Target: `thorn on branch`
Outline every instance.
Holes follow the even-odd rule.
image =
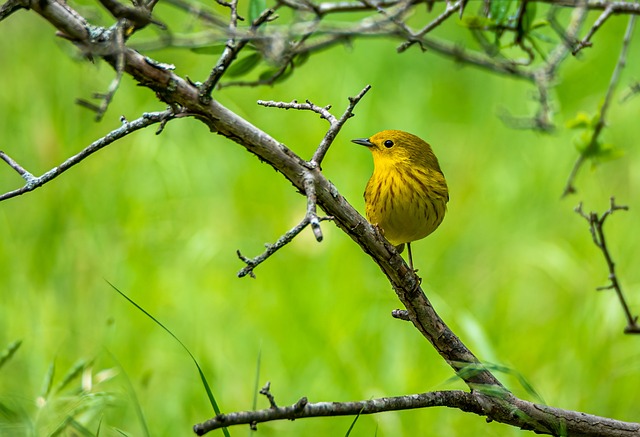
[[[400,319],[398,320],[410,321],[408,310],[394,309],[391,314],[393,318]]]
[[[275,409],[279,408],[278,407],[275,401],[275,399],[273,395],[270,391],[270,382],[268,381],[262,388],[259,393],[265,396],[268,400],[270,404],[270,408]]]
[[[608,278],[610,282],[607,286],[596,287],[597,291],[609,290],[614,290],[622,306],[627,321],[627,325],[624,331],[626,333],[640,333],[640,325],[637,324],[638,317],[632,315],[627,302],[625,298],[615,270],[615,263],[609,251],[607,244],[603,227],[606,219],[616,211],[622,210],[627,211],[629,206],[623,205],[617,205],[613,196],[610,199],[610,208],[600,215],[596,212],[585,213],[581,203],[573,210],[582,217],[589,223],[590,231],[594,244],[600,249],[604,257],[609,271]]]

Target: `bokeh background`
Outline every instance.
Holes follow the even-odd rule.
[[[330,222],[323,223],[324,241],[318,245],[308,230],[256,270],[257,279],[235,277],[243,265],[234,252],[255,256],[303,217],[306,201],[281,176],[240,147],[191,119],[173,120],[158,137],[152,127],[113,144],[40,189],[0,204],[0,351],[19,339],[23,344],[0,369],[0,435],[6,436],[76,435],[189,436],[192,425],[214,415],[194,365],[175,340],[110,288],[112,283],[165,324],[197,357],[223,411],[253,409],[256,389],[269,380],[278,405],[291,404],[306,395],[311,402],[356,400],[462,387],[440,357],[410,324],[390,318],[399,303],[376,264]],[[637,153],[639,99],[613,101],[603,139],[624,152],[624,157],[593,168],[585,166],[577,179],[578,195],[560,198],[577,153],[572,143],[576,133],[563,126],[581,110],[593,115],[602,100],[618,54],[627,18],[613,16],[593,39],[594,47],[567,61],[554,92],[556,132],[547,134],[511,129],[496,116],[502,111],[528,116],[536,112],[535,92],[529,84],[461,65],[416,48],[397,55],[397,41],[359,40],[314,55],[286,81],[272,87],[227,88],[215,93],[215,98],[308,159],[328,127],[316,114],[259,107],[256,100],[310,100],[340,115],[351,97],[369,83],[373,86],[328,152],[323,171],[355,207],[363,212],[362,192],[373,167],[368,150],[348,142],[390,127],[419,134],[433,145],[450,185],[449,213],[440,229],[413,249],[426,292],[443,318],[481,360],[511,369],[497,376],[520,397],[537,400],[518,380],[523,376],[547,404],[630,421],[639,421],[637,407],[640,378],[640,337],[623,335],[624,316],[614,294],[594,290],[608,281],[604,260],[591,241],[587,223],[572,210],[581,201],[587,210],[606,210],[611,195],[631,209],[612,216],[606,224],[607,239],[633,312],[640,313],[640,252],[638,230],[640,163]],[[34,174],[41,174],[119,125],[119,116],[135,119],[144,112],[165,109],[153,94],[126,77],[103,121],[96,123],[91,113],[73,102],[106,89],[114,73],[106,64],[83,61],[69,43],[55,37],[53,28],[34,13],[21,11],[0,24],[0,147]],[[351,436],[507,436],[527,433],[455,410],[436,408],[359,417]],[[261,423],[256,436],[346,435],[352,417]],[[177,74],[203,81],[216,57],[169,48],[149,53],[156,60],[175,64]],[[0,191],[21,187],[22,179],[6,165],[0,166]],[[639,61],[633,50],[621,80],[621,90],[639,77]],[[436,34],[467,42],[466,30],[452,20]],[[160,2],[158,18],[180,26],[186,19]],[[91,18],[107,24],[94,3],[78,6]],[[248,428],[234,428],[231,435],[250,435]],[[61,426],[72,415],[79,425]],[[263,396],[257,399],[259,409],[269,406]]]

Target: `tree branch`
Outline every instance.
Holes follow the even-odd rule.
[[[318,114],[330,123],[330,127],[317,149],[311,161],[305,163],[305,169],[302,176],[303,190],[307,198],[307,207],[306,214],[300,223],[286,233],[272,245],[266,245],[266,251],[252,259],[246,257],[238,250],[237,255],[247,265],[238,272],[238,277],[250,276],[255,279],[254,268],[263,262],[281,248],[292,241],[307,225],[311,225],[316,241],[321,242],[323,238],[320,221],[333,219],[330,217],[318,217],[316,210],[317,203],[316,186],[316,176],[323,158],[337,134],[346,121],[352,116],[354,107],[371,87],[367,85],[356,97],[349,98],[350,104],[339,120],[329,112],[330,106],[321,107],[308,100],[304,103],[299,103],[295,100],[289,103],[270,101],[257,101],[261,106],[285,109],[309,110]],[[288,153],[294,154],[289,149]]]
[[[378,398],[364,401],[344,402],[329,402],[309,403],[305,396],[292,405],[284,407],[278,407],[272,404],[271,408],[255,411],[245,411],[219,415],[207,421],[194,426],[194,432],[198,435],[203,435],[212,430],[236,425],[249,424],[255,429],[257,423],[279,420],[295,420],[314,417],[341,416],[353,416],[383,412],[435,407],[448,407],[494,419],[498,417],[524,430],[542,431],[538,428],[534,428],[535,420],[544,415],[550,426],[543,433],[555,435],[606,436],[636,436],[640,431],[640,424],[618,421],[602,417],[560,409],[518,400],[509,407],[510,395],[505,395],[502,404],[496,408],[494,399],[479,391],[468,392],[460,391],[437,391],[404,396]]]
[[[606,115],[622,70],[626,66],[627,53],[636,20],[636,16],[630,16],[623,40],[622,46],[619,57],[611,77],[604,100],[600,109],[597,123],[595,125],[589,142],[579,156],[574,164],[569,176],[563,192],[563,197],[576,192],[574,182],[581,167],[585,160],[591,155],[595,155],[599,148],[598,140],[601,133],[606,124]]]
[[[228,40],[225,48],[216,65],[212,70],[208,78],[200,87],[200,98],[205,101],[211,97],[211,93],[229,66],[236,58],[239,52],[251,41],[251,37],[263,23],[265,23],[274,13],[274,9],[266,9],[253,22],[249,33],[249,37],[243,38],[236,42],[233,36]],[[237,0],[230,4],[231,13],[230,28],[230,33],[233,34],[236,32],[238,16],[237,13]]]
[[[616,211],[621,210],[628,211],[628,206],[616,205],[614,197],[610,198],[610,208],[600,216],[595,212],[587,214],[583,211],[581,202],[574,210],[589,223],[591,235],[595,245],[600,249],[606,261],[609,272],[608,278],[610,282],[609,285],[597,288],[597,290],[608,290],[613,289],[616,293],[623,309],[627,322],[624,332],[630,334],[640,334],[640,325],[637,324],[638,316],[632,315],[628,304],[624,296],[615,268],[615,263],[610,253],[607,245],[603,228],[606,219]]]
[[[236,274],[240,278],[248,275],[253,278],[256,278],[253,269],[263,262],[280,249],[292,241],[307,225],[311,224],[312,218],[308,215],[306,215],[301,222],[282,236],[273,244],[265,244],[266,250],[261,254],[253,258],[246,258],[238,249],[236,252],[238,257],[247,265]],[[316,227],[319,230],[319,222],[332,219],[332,217],[315,217]],[[317,240],[317,235],[314,228],[314,234]],[[320,241],[322,240],[322,235],[320,231]]]
[[[0,196],[0,201],[21,195],[34,190],[47,183],[99,150],[112,143],[136,131],[156,123],[162,123],[161,127],[169,120],[175,116],[172,110],[167,110],[162,112],[146,113],[141,117],[129,123],[123,119],[123,125],[119,128],[112,131],[105,136],[95,141],[80,152],[66,160],[58,166],[48,171],[39,177],[35,177],[28,172],[5,153],[0,150],[0,157],[15,170],[26,180],[26,184],[22,188],[7,192]]]

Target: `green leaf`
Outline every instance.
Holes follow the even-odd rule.
[[[7,362],[8,362],[21,345],[22,341],[18,340],[13,342],[9,344],[5,350],[0,353],[0,368]]]
[[[593,165],[595,165],[614,160],[620,158],[625,155],[623,149],[616,148],[613,144],[607,143],[599,144],[599,148],[597,152],[592,158]]]
[[[257,66],[261,59],[261,55],[258,53],[253,53],[243,58],[236,61],[229,67],[226,73],[227,77],[238,77],[247,74]]]
[[[273,84],[278,83],[283,81],[290,77],[293,71],[293,67],[287,66],[284,72],[282,72],[279,76],[274,79],[272,78],[276,75],[281,71],[281,68],[271,68],[264,71],[260,74],[259,79],[262,81],[273,80]]]
[[[530,31],[531,30],[533,30],[541,28],[549,25],[550,24],[548,20],[546,19],[536,19],[531,25]],[[544,36],[545,37],[545,41],[550,42],[555,41],[551,38]]]
[[[512,4],[514,0],[491,0],[489,10],[489,17],[494,20],[498,24],[502,24],[505,22]]]
[[[209,45],[198,47],[191,47],[191,52],[198,54],[217,55],[221,54],[224,50],[226,46],[225,44],[215,44],[213,45]]]
[[[49,367],[44,379],[42,388],[41,393],[41,397],[45,399],[47,398],[51,390],[53,380],[55,373],[55,362],[52,362]]]
[[[79,359],[74,365],[65,375],[62,380],[57,386],[53,392],[59,392],[63,390],[68,384],[81,375],[84,370],[90,363],[88,363],[83,359]]]
[[[249,0],[248,13],[249,21],[252,22],[259,17],[262,12],[267,8],[266,4],[266,0]]]
[[[473,385],[473,389],[485,395],[500,398],[505,398],[510,392],[505,388],[500,386],[494,385],[480,384],[476,384],[478,385]]]
[[[204,373],[199,363],[193,354],[181,340],[170,330],[157,319],[116,287],[108,281],[106,281],[114,290],[135,307],[171,336],[183,349],[191,359],[197,369],[200,378],[211,405],[214,411],[218,416],[222,413],[219,407]],[[222,428],[222,431],[225,437],[231,437],[227,428]]]
[[[565,124],[567,128],[572,129],[588,128],[592,126],[592,116],[584,112],[580,112],[572,119],[568,120]]]
[[[522,23],[522,31],[525,35],[529,33],[535,20],[536,10],[536,2],[530,2],[526,4],[523,18]]]
[[[492,19],[480,16],[465,15],[459,22],[463,27],[471,29],[485,29],[491,26],[495,25],[495,23]]]
[[[307,51],[303,52],[302,52],[294,57],[292,61],[295,67],[299,67],[306,63],[310,57],[310,53]]]

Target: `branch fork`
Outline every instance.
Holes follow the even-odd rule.
[[[259,100],[257,103],[262,106],[284,109],[291,109],[313,111],[329,122],[330,127],[318,146],[311,160],[304,162],[303,183],[304,191],[307,201],[305,217],[294,227],[283,235],[273,244],[265,244],[266,250],[261,254],[253,258],[246,257],[237,249],[237,256],[247,265],[238,272],[237,277],[249,276],[255,278],[254,269],[281,248],[292,241],[303,229],[310,225],[317,242],[321,242],[323,238],[320,222],[334,219],[330,216],[318,217],[317,212],[317,205],[316,180],[321,170],[321,164],[330,146],[347,120],[352,117],[354,108],[372,86],[366,85],[358,95],[349,98],[349,104],[347,108],[339,119],[329,112],[331,105],[319,106],[307,100],[302,104],[295,100],[288,103],[284,102],[266,101]],[[290,149],[286,148],[287,153],[295,155]]]
[[[21,195],[34,190],[45,184],[79,163],[99,150],[124,137],[136,131],[156,123],[160,123],[160,129],[155,133],[159,134],[167,121],[168,121],[176,116],[171,108],[165,111],[150,113],[145,113],[139,118],[131,122],[127,122],[126,119],[122,118],[122,126],[110,132],[103,137],[95,141],[81,151],[45,173],[38,177],[34,176],[4,152],[0,150],[0,158],[18,173],[26,182],[24,186],[20,188],[0,195],[0,201]]]
[[[603,227],[606,219],[616,211],[627,211],[629,206],[621,205],[616,205],[614,197],[610,197],[610,208],[600,215],[596,212],[584,213],[581,202],[574,210],[589,223],[591,235],[594,243],[601,251],[607,264],[609,272],[608,276],[609,284],[605,286],[598,287],[595,289],[599,291],[608,290],[614,290],[622,306],[627,322],[624,332],[630,334],[640,334],[640,325],[637,324],[638,316],[633,316],[622,290],[615,268],[615,263],[608,248]]]

